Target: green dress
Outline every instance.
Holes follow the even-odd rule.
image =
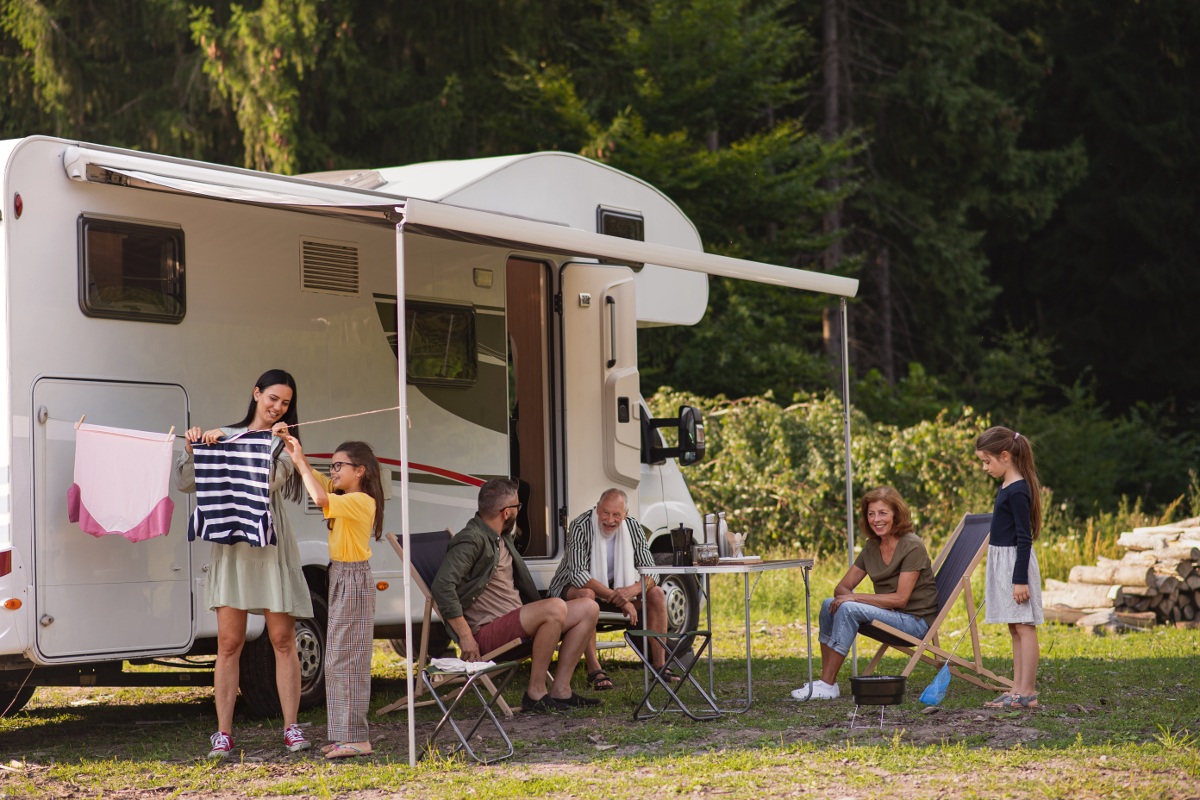
[[[219,607],[231,607],[257,614],[267,611],[284,613],[300,620],[314,617],[309,590],[303,574],[297,541],[289,519],[282,490],[295,468],[287,452],[282,452],[283,440],[275,439],[276,457],[272,466],[270,482],[270,502],[277,542],[274,546],[254,547],[244,542],[231,545],[213,544],[205,592],[205,607],[210,610]],[[186,452],[176,460],[174,474],[176,488],[183,493],[195,493],[195,477],[193,456]],[[226,437],[242,432],[247,428],[221,428]]]

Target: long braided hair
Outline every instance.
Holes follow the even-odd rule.
[[[975,449],[998,459],[1004,451],[1009,453],[1014,465],[1026,482],[1029,491],[1031,505],[1030,520],[1032,539],[1038,539],[1042,525],[1042,505],[1039,482],[1031,443],[1026,437],[1003,426],[993,426],[978,436],[975,443]]]

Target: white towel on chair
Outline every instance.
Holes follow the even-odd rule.
[[[635,565],[633,544],[630,538],[629,527],[623,522],[611,539],[606,539],[599,521],[597,511],[593,508],[590,521],[594,533],[592,543],[590,566],[591,577],[608,588],[621,588],[639,583],[640,577]],[[610,584],[608,573],[608,547],[615,548],[613,580]]]
[[[480,661],[470,662],[457,658],[435,658],[431,660],[430,665],[436,669],[443,672],[459,672],[469,674],[477,672],[496,665],[494,661]]]

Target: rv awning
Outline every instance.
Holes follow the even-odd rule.
[[[392,226],[400,223],[402,232],[560,256],[603,259],[636,264],[648,264],[846,297],[857,295],[857,279],[750,261],[659,244],[631,240],[493,212],[411,198],[407,199],[365,190],[338,187],[311,181],[229,168],[201,168],[175,160],[151,159],[124,153],[69,147],[63,157],[64,169],[71,180],[182,194]]]
[[[399,208],[403,213],[402,232],[570,256],[613,260],[634,263],[646,263],[708,274],[848,297],[854,297],[859,286],[856,279],[766,264],[669,246],[637,241],[483,211],[410,198]]]

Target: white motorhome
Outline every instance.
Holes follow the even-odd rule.
[[[66,497],[73,480],[75,421],[152,431],[226,425],[240,417],[255,379],[269,367],[295,375],[301,422],[397,407],[400,363],[406,364],[411,531],[458,530],[474,512],[476,487],[494,475],[519,478],[525,503],[520,546],[543,591],[561,559],[565,527],[610,485],[624,488],[657,553],[669,554],[669,527],[702,528],[676,460],[655,451],[664,446],[639,395],[636,340],[638,327],[695,324],[706,310],[708,271],[853,296],[857,282],[705,255],[694,225],[662,192],[631,176],[576,155],[546,153],[292,178],[39,136],[0,143],[3,175],[0,354],[0,703],[19,708],[40,685],[201,685],[211,682],[208,660],[171,672],[128,672],[123,665],[214,654],[216,617],[202,606],[211,544],[186,540],[191,497],[171,492],[176,508],[169,535],[134,544],[119,536],[92,537],[68,521]],[[297,626],[306,706],[323,700],[322,650],[327,531],[318,508],[299,503],[290,511],[319,618]],[[302,427],[302,437],[318,468],[341,440],[371,442],[385,467],[399,468],[399,417],[395,410]],[[408,608],[399,560],[387,545],[376,544],[371,566],[378,583],[376,637],[399,639]],[[264,640],[248,643],[242,671],[242,689],[255,711],[276,707],[272,653]],[[694,584],[674,580],[667,586],[673,630],[696,624],[699,600]],[[402,360],[395,333],[402,321],[408,350]],[[404,259],[404,290],[397,289],[397,257]],[[251,617],[250,638],[262,632],[262,618]],[[690,442],[682,460],[696,460],[698,442]],[[389,501],[387,528],[399,525]]]

